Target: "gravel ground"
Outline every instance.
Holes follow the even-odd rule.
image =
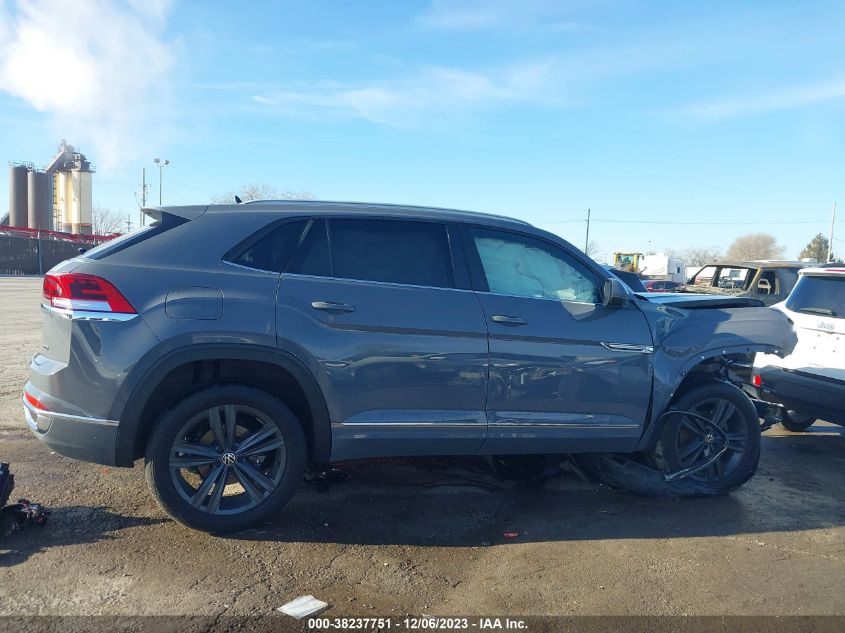
[[[141,468],[116,469],[78,462],[51,453],[30,435],[23,421],[19,397],[29,359],[40,343],[39,279],[1,278],[0,283],[0,460],[11,462],[17,481],[16,494],[47,504],[53,511],[48,527],[17,533],[0,543],[0,615],[51,614],[264,614],[291,599],[309,592],[333,605],[327,615],[478,614],[676,614],[760,615],[845,614],[842,588],[845,584],[845,434],[841,428],[821,423],[805,434],[790,434],[777,427],[764,435],[761,471],[743,489],[727,497],[673,500],[646,499],[563,476],[531,489],[510,486],[478,471],[471,460],[377,460],[344,465],[351,479],[322,492],[307,484],[278,518],[258,529],[222,539],[191,531],[167,519],[147,494]]]

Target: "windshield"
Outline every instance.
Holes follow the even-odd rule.
[[[747,290],[750,286],[755,274],[756,269],[744,267],[720,266],[709,265],[702,268],[690,281],[690,285],[701,287],[716,287],[727,290]]]
[[[719,271],[716,281],[713,285],[723,289],[734,290],[747,290],[754,275],[753,269],[738,267],[722,267]]]
[[[789,297],[786,303],[787,308],[793,311],[845,319],[845,277],[829,277],[802,275]]]

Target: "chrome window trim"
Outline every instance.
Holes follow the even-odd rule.
[[[490,295],[513,298],[524,299],[528,299],[551,302],[559,304],[562,303],[566,303],[598,307],[606,307],[604,303],[600,303],[560,299],[552,299],[545,297],[538,297],[522,295],[516,295],[479,290],[475,290],[476,293]]]
[[[297,273],[281,272],[282,278],[288,276],[298,278],[321,280],[328,280],[338,282],[350,282],[360,284],[369,284],[390,287],[448,291],[467,292],[471,293],[476,291],[469,289],[451,287],[431,286],[398,283],[344,278],[318,275],[310,275]]]
[[[233,267],[250,271],[263,273],[276,276],[280,274],[279,272],[247,266],[233,262],[223,259],[221,262],[228,265]]]

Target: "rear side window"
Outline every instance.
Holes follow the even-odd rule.
[[[798,282],[792,291],[786,303],[787,308],[796,312],[838,318],[845,318],[845,277],[825,277],[806,275],[800,277]]]
[[[170,214],[164,213],[161,220],[156,221],[152,224],[103,243],[96,247],[84,253],[80,256],[87,259],[100,260],[165,232],[188,221],[183,218]]]
[[[231,254],[227,254],[224,259],[236,264],[252,268],[269,271],[281,272],[297,244],[302,233],[307,223],[305,219],[286,222],[261,232],[250,240],[246,247],[239,245]]]
[[[442,224],[402,221],[354,220],[329,220],[329,230],[333,275],[341,278],[436,287],[454,287],[452,267],[446,226]]]
[[[292,261],[287,272],[368,281],[448,288],[455,287],[447,230],[444,224],[396,220],[330,219],[327,223],[315,222]]]

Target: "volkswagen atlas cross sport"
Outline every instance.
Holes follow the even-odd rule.
[[[239,205],[192,206],[146,209],[154,224],[59,264],[45,276],[43,288],[43,346],[33,358],[23,397],[26,420],[36,436],[60,454],[108,465],[127,466],[142,458],[151,493],[166,512],[185,525],[215,533],[241,529],[278,512],[299,487],[306,465],[377,456],[626,453],[658,472],[699,481],[709,492],[726,492],[753,475],[760,455],[759,419],[750,399],[726,379],[726,367],[736,358],[750,363],[755,351],[786,355],[795,343],[787,317],[750,299],[636,294],[565,240],[518,220],[478,213],[392,205],[263,200]]]

